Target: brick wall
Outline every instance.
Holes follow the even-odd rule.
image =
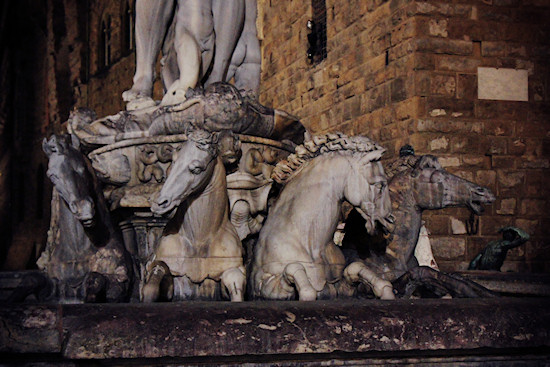
[[[469,213],[466,209],[448,209],[426,213],[425,218],[432,238],[435,255],[441,267],[446,270],[464,269],[481,248],[491,240],[499,238],[497,231],[501,226],[514,225],[529,231],[533,238],[526,245],[511,252],[502,270],[550,272],[550,245],[547,239],[549,218],[547,200],[549,186],[550,84],[548,65],[550,32],[547,20],[550,16],[550,3],[543,1],[496,0],[420,1],[393,0],[345,1],[327,0],[328,58],[317,65],[309,65],[307,58],[307,20],[311,15],[311,1],[259,1],[263,58],[262,87],[261,94],[263,102],[301,116],[305,125],[313,132],[341,131],[352,134],[366,134],[388,148],[387,158],[391,158],[404,143],[411,143],[419,154],[436,154],[448,171],[492,189],[498,199],[479,220],[477,235],[465,234]],[[477,66],[526,69],[529,75],[529,102],[477,100]]]

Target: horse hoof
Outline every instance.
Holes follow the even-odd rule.
[[[309,288],[299,290],[299,300],[302,301],[315,301],[317,298],[317,292],[314,288],[310,287],[307,287]]]
[[[380,299],[385,300],[393,300],[395,299],[395,295],[392,287],[385,286],[382,290],[380,297]]]
[[[146,284],[143,288],[143,302],[146,303],[152,303],[158,300],[159,296],[159,288],[155,286],[150,284]]]

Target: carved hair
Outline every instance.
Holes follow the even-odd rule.
[[[292,178],[294,174],[300,170],[305,163],[320,155],[334,152],[351,153],[369,153],[369,157],[370,161],[378,160],[386,150],[368,138],[363,136],[348,136],[342,133],[330,133],[324,135],[314,136],[309,140],[305,141],[304,144],[297,146],[294,153],[289,155],[286,159],[279,162],[274,169],[271,176],[277,183],[286,183]]]
[[[188,140],[194,142],[197,147],[198,148],[209,153],[210,154],[215,157],[218,153],[217,145],[218,141],[218,133],[210,133],[203,130],[197,129],[189,132],[187,135]]]

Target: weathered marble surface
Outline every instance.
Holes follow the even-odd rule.
[[[372,288],[376,296],[386,299],[394,298],[390,283],[378,277],[360,262],[347,264],[341,251],[332,241],[338,222],[342,203],[345,199],[364,217],[366,230],[372,234],[377,226],[391,227],[393,220],[386,178],[380,160],[384,149],[366,137],[334,133],[312,137],[296,148],[296,153],[289,155],[286,160],[279,162],[273,171],[272,178],[285,185],[270,211],[255,247],[250,280],[253,298],[286,300],[298,298],[305,301],[327,298],[348,297],[353,295],[357,284],[363,283]]]
[[[136,358],[240,356],[244,359],[254,356],[270,356],[274,361],[282,355],[317,355],[336,352],[354,352],[355,357],[364,357],[379,352],[387,352],[396,358],[408,352],[419,355],[440,351],[459,351],[462,355],[481,354],[485,350],[515,350],[515,353],[532,353],[534,348],[550,348],[550,298],[503,298],[478,300],[414,300],[376,301],[261,302],[242,304],[193,302],[176,304],[86,305],[65,305],[53,306],[31,305],[0,305],[0,352],[18,355],[30,352],[40,352],[66,360]]]
[[[400,158],[388,166],[389,178],[389,194],[392,204],[392,211],[396,221],[395,230],[386,235],[380,231],[373,236],[367,233],[363,228],[363,221],[357,213],[351,212],[346,221],[346,234],[343,240],[343,248],[348,262],[360,260],[382,277],[392,283],[402,293],[406,284],[406,294],[410,295],[420,285],[428,288],[441,296],[448,292],[454,296],[465,297],[493,296],[489,292],[469,281],[438,272],[427,266],[420,267],[414,255],[422,227],[422,214],[424,210],[442,209],[448,207],[466,207],[476,214],[483,213],[483,205],[489,205],[496,199],[489,189],[449,173],[440,164],[436,157],[430,155],[418,156],[405,152]],[[409,145],[401,149],[408,148],[413,149]]]

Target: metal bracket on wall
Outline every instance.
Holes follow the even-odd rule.
[[[477,216],[472,212],[471,211],[469,219],[466,222],[466,229],[468,234],[470,235],[474,235],[478,233],[479,227],[479,217]]]

